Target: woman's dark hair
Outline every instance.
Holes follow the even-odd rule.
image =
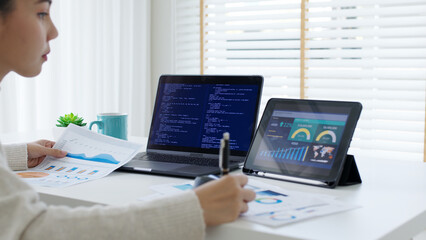
[[[14,4],[15,0],[0,0],[0,16],[2,17],[6,17],[6,15],[12,11],[14,7]]]

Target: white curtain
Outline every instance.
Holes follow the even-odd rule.
[[[149,126],[151,112],[150,55],[150,0],[59,0],[52,3],[51,16],[59,32],[59,37],[50,43],[51,49],[48,62],[44,64],[42,73],[34,79],[25,79],[14,73],[9,74],[2,82],[0,96],[0,133],[17,132],[26,132],[36,130],[46,130],[54,127],[58,116],[73,112],[84,118],[87,123],[96,119],[96,114],[103,112],[125,112],[129,114],[129,134],[136,136],[145,136]]]

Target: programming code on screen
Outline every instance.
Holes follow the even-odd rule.
[[[238,150],[247,151],[249,147],[253,128],[255,125],[254,121],[257,102],[258,87],[253,85],[219,84],[205,84],[167,83],[162,86],[158,93],[156,106],[151,139],[155,145],[166,145],[201,148],[219,148],[220,140],[224,132],[230,132],[231,136],[230,147],[233,150]]]

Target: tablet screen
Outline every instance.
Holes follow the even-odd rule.
[[[335,178],[340,164],[345,156],[352,136],[355,125],[359,115],[354,113],[354,105],[350,103],[319,101],[297,100],[270,101],[266,108],[254,141],[252,145],[246,161],[245,167],[262,171],[312,179],[327,180]]]

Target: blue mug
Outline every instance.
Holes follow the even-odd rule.
[[[127,120],[128,114],[124,113],[101,113],[97,115],[97,121],[94,121],[90,123],[89,128],[91,130],[93,125],[97,125],[98,129],[98,133],[125,140],[127,140]]]

